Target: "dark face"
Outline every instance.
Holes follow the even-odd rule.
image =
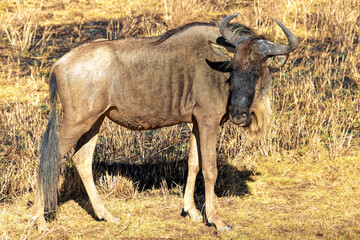
[[[229,105],[229,112],[230,120],[234,123],[244,127],[249,125],[251,122],[251,118],[250,107],[254,99],[256,88],[258,82],[260,77],[262,77],[262,68],[267,66],[263,64],[266,59],[259,55],[253,52],[248,52],[245,54],[239,50],[238,50],[233,61],[233,67],[230,78],[230,89],[231,89]],[[238,54],[240,54],[241,58],[237,57]]]
[[[255,88],[257,81],[257,79],[254,73],[253,69],[250,69],[244,73],[235,71],[231,73],[230,82],[230,90],[231,88],[230,101],[229,112],[230,120],[234,123],[243,126],[248,126],[251,121],[251,116],[249,112],[250,107],[255,95]]]

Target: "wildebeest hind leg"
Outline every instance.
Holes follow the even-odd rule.
[[[190,138],[190,147],[188,163],[188,174],[185,191],[184,198],[184,210],[190,217],[194,221],[200,221],[203,219],[201,213],[196,207],[194,201],[194,194],[195,184],[196,178],[200,168],[199,166],[198,143],[199,134],[198,127],[197,123],[194,121],[192,132]]]
[[[44,231],[48,230],[47,224],[45,220],[44,213],[44,199],[43,190],[39,188],[43,187],[40,185],[38,185],[36,191],[34,205],[33,212],[33,216],[32,218],[39,231]]]
[[[92,168],[93,155],[98,137],[99,129],[104,117],[101,117],[88,132],[83,135],[78,141],[75,149],[76,153],[73,157],[73,161],[81,178],[86,190],[96,216],[100,219],[103,219],[107,221],[116,221],[117,219],[111,214],[107,211],[98,193],[94,182]]]

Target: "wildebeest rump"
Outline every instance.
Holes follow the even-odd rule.
[[[202,216],[194,203],[194,188],[196,176],[201,168],[205,182],[205,205],[207,221],[214,224],[218,230],[230,230],[229,226],[222,221],[215,208],[214,185],[217,177],[216,156],[216,137],[219,124],[229,119],[236,124],[256,132],[261,131],[267,125],[270,112],[269,89],[272,80],[266,65],[266,60],[275,56],[286,56],[297,47],[298,43],[294,35],[280,23],[277,22],[287,36],[289,44],[275,44],[255,34],[249,28],[228,24],[236,14],[223,19],[217,27],[210,24],[191,24],[169,32],[160,37],[140,39],[132,38],[121,40],[92,42],[78,47],[66,54],[55,63],[50,74],[50,99],[52,112],[41,143],[37,193],[36,194],[33,220],[40,229],[46,229],[44,214],[55,210],[57,206],[57,188],[59,160],[75,145],[75,153],[73,161],[84,184],[96,216],[107,221],[118,221],[105,208],[95,187],[92,170],[92,159],[101,124],[106,117],[118,124],[133,130],[153,129],[181,123],[192,123],[193,127],[190,139],[190,150],[188,164],[189,169],[184,198],[184,209],[194,221],[201,220]],[[56,107],[57,95],[59,96],[63,110],[63,120],[58,134]]]

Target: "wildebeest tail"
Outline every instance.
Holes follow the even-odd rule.
[[[44,197],[44,201],[45,213],[50,213],[55,211],[58,204],[58,182],[59,168],[60,154],[58,138],[57,131],[57,113],[56,109],[57,97],[57,84],[56,77],[51,71],[49,84],[50,92],[50,102],[51,108],[50,117],[44,134],[42,138],[40,150],[40,160],[38,176],[38,186],[41,193]]]

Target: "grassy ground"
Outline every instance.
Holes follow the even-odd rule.
[[[312,160],[308,159],[300,166],[292,161],[279,161],[276,167],[271,163],[273,159],[263,162],[255,175],[247,176],[244,183],[249,190],[248,194],[218,197],[217,204],[225,221],[233,225],[233,231],[228,233],[217,233],[215,229],[207,226],[200,222],[194,223],[187,218],[181,216],[182,200],[181,196],[182,188],[168,188],[164,185],[158,189],[137,192],[131,196],[117,196],[111,193],[102,193],[106,206],[121,219],[118,224],[96,221],[92,216],[92,211],[85,197],[67,200],[60,206],[57,218],[50,226],[51,230],[45,233],[34,231],[30,217],[32,194],[26,194],[18,198],[15,203],[3,205],[0,211],[0,223],[3,228],[2,239],[42,238],[59,239],[104,239],[135,238],[206,239],[210,238],[223,239],[313,239],[321,238],[330,239],[358,239],[360,235],[360,212],[358,208],[359,204],[360,194],[357,189],[360,182],[357,176],[360,169],[358,165],[358,156],[338,158],[331,161],[321,158],[321,164],[314,164]]]
[[[360,177],[360,92],[360,48],[359,44],[360,4],[351,0],[282,1],[275,3],[268,1],[234,1],[230,0],[212,1],[190,0],[139,1],[135,0],[77,1],[30,1],[9,0],[0,2],[0,235],[2,239],[29,239],[38,238],[61,239],[178,238],[265,239],[360,239]],[[218,148],[219,176],[216,187],[218,209],[224,220],[233,226],[233,232],[217,233],[215,229],[181,216],[182,200],[187,168],[189,125],[182,125],[148,132],[132,132],[105,121],[96,149],[94,165],[96,183],[108,209],[121,220],[116,224],[96,221],[89,203],[69,158],[63,161],[63,177],[62,202],[55,221],[51,222],[51,231],[44,233],[36,232],[30,219],[33,199],[39,145],[49,111],[47,84],[47,75],[52,64],[62,55],[74,47],[97,38],[115,39],[132,36],[153,36],[192,21],[218,21],[224,16],[239,11],[243,12],[236,20],[250,26],[277,43],[284,40],[284,36],[273,20],[274,16],[291,29],[300,40],[300,48],[293,53],[283,69],[273,69],[273,123],[267,137],[255,138],[228,122],[219,129]],[[201,210],[204,202],[203,179],[199,176],[196,188],[196,203]]]

